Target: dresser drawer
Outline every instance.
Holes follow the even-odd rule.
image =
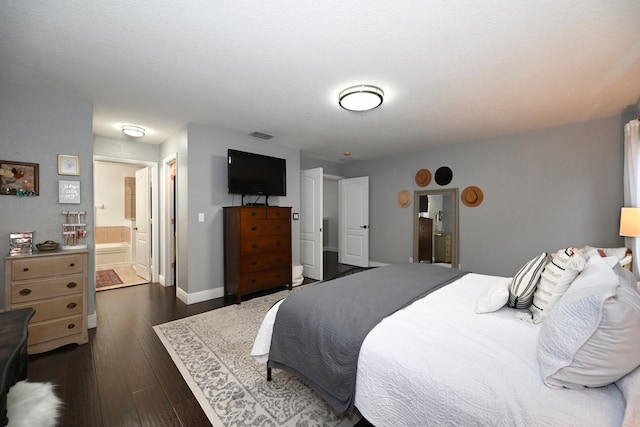
[[[31,320],[31,323],[33,323],[72,315],[83,314],[84,295],[80,294],[65,297],[45,300],[28,304],[12,306],[12,309],[17,309],[29,307],[33,308],[35,310],[35,314]]]
[[[289,267],[289,261],[288,252],[283,251],[281,252],[272,252],[268,253],[242,257],[239,261],[239,270],[246,272],[252,272],[259,271],[281,267]]]
[[[240,208],[239,212],[241,220],[260,219],[266,219],[267,215],[265,207],[257,207],[255,208]]]
[[[267,218],[270,219],[277,219],[281,218],[286,220],[289,221],[289,213],[291,209],[290,208],[270,207],[267,211]]]
[[[245,221],[240,224],[240,238],[250,238],[256,236],[278,235],[289,234],[290,222],[285,219],[284,220],[262,221]]]
[[[38,257],[23,259],[16,259],[11,264],[11,276],[12,280],[22,280],[68,274],[79,273],[83,272],[83,254],[70,254],[68,255],[45,257]]]
[[[20,304],[41,299],[74,294],[82,293],[84,288],[84,274],[80,274],[61,277],[23,282],[13,283],[11,293],[11,304]]]
[[[37,323],[29,326],[28,331],[29,331],[28,342],[29,346],[54,339],[82,333],[83,327],[82,315],[77,315],[44,322]]]
[[[290,235],[279,235],[277,236],[267,236],[248,239],[240,239],[240,250],[241,256],[275,251],[286,250],[290,247]]]
[[[290,277],[291,273],[289,268],[280,268],[276,269],[251,273],[241,274],[239,278],[239,287],[244,294],[270,288],[277,285],[281,285],[284,286],[290,284]]]

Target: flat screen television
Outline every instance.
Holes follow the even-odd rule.
[[[228,149],[228,192],[233,194],[250,195],[281,196],[286,196],[286,159],[273,157],[231,149]]]

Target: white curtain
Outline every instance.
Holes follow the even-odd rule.
[[[637,118],[627,123],[624,128],[625,134],[624,163],[624,207],[640,207],[640,146],[640,122]],[[640,280],[640,238],[630,237],[625,237],[625,245],[633,250],[633,260],[632,269],[638,280]]]

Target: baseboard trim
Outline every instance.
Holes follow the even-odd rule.
[[[369,267],[382,267],[387,266],[390,264],[381,262],[375,261],[369,261]]]
[[[179,300],[188,305],[210,300],[223,297],[224,295],[224,288],[220,287],[204,291],[189,294],[179,287],[178,287],[176,291],[176,295]]]
[[[87,325],[88,329],[92,329],[97,327],[97,316],[95,312],[94,313],[87,316]]]

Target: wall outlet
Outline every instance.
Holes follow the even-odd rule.
[[[205,213],[199,213],[198,216],[198,222],[203,222],[205,221],[204,214]]]
[[[409,263],[413,263],[413,257],[411,257],[413,256],[409,257]]]

